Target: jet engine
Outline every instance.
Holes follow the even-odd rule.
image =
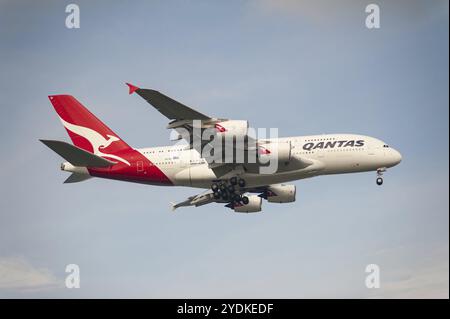
[[[285,203],[294,202],[296,199],[296,186],[294,185],[277,184],[275,185],[270,185],[267,189],[262,195],[263,198],[267,199],[268,202],[279,203]]]
[[[241,204],[236,204],[233,208],[235,212],[242,213],[249,213],[260,212],[262,207],[262,198],[256,195],[249,195],[251,196],[247,196],[249,200],[248,204],[244,204],[240,203]]]
[[[241,139],[243,142],[246,137],[247,137],[248,131],[248,125],[249,127],[248,121],[242,120],[229,120],[221,122],[215,124],[215,127],[218,135],[227,138],[233,139],[234,136],[237,139]]]
[[[266,163],[270,161],[276,160],[281,163],[285,163],[291,161],[291,145],[290,141],[284,141],[282,142],[277,142],[264,144],[259,146],[258,153],[259,158],[261,163]]]

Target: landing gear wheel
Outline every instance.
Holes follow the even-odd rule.
[[[217,183],[213,183],[211,186],[212,191],[216,193],[219,188],[219,185]]]
[[[386,172],[386,168],[384,167],[382,168],[378,168],[376,172],[377,174],[376,184],[380,186],[383,184],[383,177],[382,177],[384,172]]]
[[[242,200],[241,198],[243,204],[246,205],[249,203],[249,198],[246,196],[242,196]]]
[[[228,187],[227,188],[229,193],[234,193],[235,191],[235,187],[232,185],[228,185]]]
[[[231,177],[229,181],[231,185],[237,185],[237,181],[238,183],[237,178],[238,177]]]
[[[217,199],[215,200],[220,199],[221,195],[219,192],[214,192],[213,195],[214,199]]]
[[[222,192],[226,192],[227,188],[227,186],[223,183],[222,182],[219,186],[219,188]]]
[[[378,177],[376,180],[377,185],[381,186],[383,183],[383,178],[382,177]]]
[[[227,201],[229,198],[229,196],[228,191],[227,193],[226,191],[222,193],[221,196],[223,200]]]
[[[246,183],[244,179],[240,178],[239,177],[238,183],[239,187],[243,188],[244,186],[245,188]]]

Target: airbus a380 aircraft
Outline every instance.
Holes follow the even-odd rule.
[[[188,144],[138,149],[128,145],[73,97],[68,95],[51,95],[49,98],[74,145],[62,141],[48,140],[40,140],[47,146],[64,158],[67,162],[61,164],[61,170],[73,173],[66,179],[65,183],[79,182],[92,177],[97,177],[162,186],[184,186],[208,189],[202,193],[190,197],[184,201],[172,205],[173,209],[183,206],[199,206],[213,202],[221,203],[237,212],[261,212],[262,200],[279,203],[295,202],[296,186],[281,183],[322,175],[373,171],[377,173],[376,183],[380,186],[383,182],[382,174],[385,170],[398,164],[402,158],[400,153],[382,141],[372,137],[350,134],[333,134],[264,139],[252,139],[249,134],[248,122],[214,118],[203,114],[174,100],[155,90],[142,89],[127,83],[130,94],[137,93],[170,120],[168,128],[180,132],[176,139],[186,139]],[[232,161],[211,161],[206,159],[203,152],[192,143],[198,134],[197,128],[202,132],[206,130],[213,130],[215,137],[219,140],[231,137],[234,142],[239,138],[245,141],[242,148],[232,143],[235,152],[240,150],[248,155],[253,149],[258,161],[245,160],[239,163],[234,156]],[[261,169],[267,166],[268,160],[276,161],[276,170],[270,173],[261,173]],[[201,147],[209,144],[202,142]]]

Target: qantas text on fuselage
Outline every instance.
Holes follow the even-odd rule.
[[[72,173],[64,183],[80,182],[93,177],[164,186],[185,186],[205,189],[202,193],[191,196],[185,200],[172,205],[173,209],[184,206],[199,206],[211,203],[221,203],[237,212],[261,212],[263,199],[273,203],[285,203],[294,202],[296,197],[296,186],[286,182],[324,175],[375,171],[377,185],[383,184],[382,173],[401,162],[402,157],[399,152],[381,140],[369,136],[354,134],[327,134],[306,136],[258,138],[252,135],[247,121],[211,117],[195,110],[155,90],[142,89],[127,83],[130,94],[136,93],[170,120],[167,128],[176,131],[175,140],[183,140],[187,142],[164,147],[132,148],[71,95],[54,95],[48,96],[73,144],[54,140],[40,140],[67,161],[61,164],[61,170]],[[211,137],[215,141],[232,141],[232,143],[211,143]],[[207,134],[210,138],[205,140],[198,136]],[[251,153],[258,160],[252,160]]]

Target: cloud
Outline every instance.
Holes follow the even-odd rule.
[[[22,291],[56,288],[62,284],[48,269],[42,268],[37,268],[32,265],[23,257],[0,257],[0,290],[6,289],[7,290],[24,290]]]

